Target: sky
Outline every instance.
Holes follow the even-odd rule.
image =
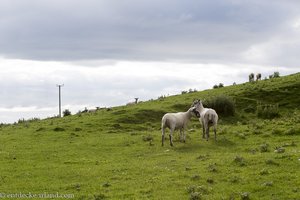
[[[134,101],[135,96],[144,101],[164,95],[173,95],[189,89],[203,90],[211,88],[216,84],[222,83],[226,86],[247,81],[249,73],[261,73],[264,78],[276,71],[283,75],[300,72],[300,0],[166,0],[162,1],[154,0],[15,0],[0,0],[0,123],[11,123],[23,118],[27,119],[35,117],[43,118],[58,115],[58,84],[65,84],[62,88],[62,101],[63,109],[69,109],[73,113],[88,108],[118,106]]]

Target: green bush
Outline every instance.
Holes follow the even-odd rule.
[[[209,99],[203,103],[204,105],[204,107],[206,107],[214,109],[218,114],[218,115],[229,116],[233,116],[235,113],[235,102],[231,98],[227,96],[221,95],[222,96],[217,96],[210,99]]]
[[[278,104],[272,105],[270,104],[266,104],[264,105],[260,103],[257,106],[257,116],[261,118],[268,119],[272,119],[280,116],[279,113],[279,111]]]

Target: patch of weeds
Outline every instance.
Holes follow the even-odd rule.
[[[151,189],[148,189],[140,191],[140,193],[149,197],[151,197],[153,192],[153,190]]]
[[[103,194],[95,194],[93,195],[94,199],[95,200],[102,200],[108,198]]]
[[[238,164],[240,166],[245,166],[246,164],[246,162],[244,158],[240,156],[236,156],[234,160],[234,162]]]
[[[185,167],[185,171],[191,171],[192,169],[193,168],[187,167]]]
[[[122,126],[118,123],[116,123],[112,125],[112,128],[117,129],[117,130],[122,129]]]
[[[270,174],[270,171],[266,169],[264,169],[260,171],[259,174],[262,175],[266,175]]]
[[[199,160],[204,161],[209,159],[209,155],[207,154],[205,155],[200,155],[196,158]]]
[[[271,159],[269,159],[264,162],[268,165],[280,166],[278,165],[280,164]]]
[[[243,133],[237,133],[237,137],[239,137],[241,139],[246,139],[246,135]]]
[[[73,130],[77,132],[82,131],[82,128],[79,128],[77,127]]]
[[[274,151],[276,153],[284,153],[285,151],[286,150],[282,147],[276,147]]]
[[[247,147],[246,151],[247,151],[252,154],[253,154],[253,155],[257,153],[258,149],[256,148],[252,148],[248,149]]]
[[[265,143],[265,144],[260,145],[260,152],[262,153],[270,151],[269,150],[269,145]]]
[[[238,183],[240,180],[240,178],[236,176],[232,176],[234,177],[230,177],[229,181],[232,183]]]
[[[257,108],[257,116],[260,118],[268,119],[272,119],[280,116],[279,111],[278,104],[273,105],[269,104],[266,104],[264,105],[260,103],[258,103]]]
[[[60,127],[57,127],[53,129],[55,132],[60,132],[65,131],[65,129]]]
[[[201,200],[201,194],[198,192],[194,192],[190,193],[190,200]]]
[[[266,182],[262,184],[262,186],[269,187],[273,186],[273,182]]]
[[[90,199],[86,196],[80,196],[79,195],[78,200],[83,200]]]
[[[224,127],[220,128],[220,129],[218,133],[219,135],[223,135],[228,133],[228,128],[227,127]]]
[[[250,200],[250,193],[248,192],[244,192],[240,194],[241,200]]]
[[[207,183],[212,184],[214,184],[214,180],[212,178],[208,178],[207,181]]]
[[[81,189],[81,185],[77,183],[78,184],[72,185],[72,188],[78,191],[82,190]]]
[[[79,135],[74,133],[71,133],[70,136],[73,137],[79,137]]]
[[[191,179],[192,181],[196,181],[200,180],[200,176],[199,175],[195,175],[191,177]]]
[[[108,182],[106,182],[102,184],[102,188],[103,187],[107,188],[111,186],[112,185]]]
[[[293,188],[293,190],[292,190],[294,193],[298,193],[300,190],[299,188]]]
[[[212,163],[214,164],[210,164],[208,167],[208,171],[211,172],[215,172],[213,173],[217,172],[217,170],[216,163]]]
[[[46,130],[44,127],[41,127],[37,129],[36,132],[38,132]]]
[[[202,185],[199,186],[195,185],[190,185],[192,186],[188,186],[187,189],[188,193],[191,193],[189,194],[197,192],[201,194],[202,195],[206,195],[210,193],[210,189]]]
[[[262,134],[262,131],[258,129],[255,129],[253,132],[253,134],[258,135]]]
[[[272,130],[271,133],[273,135],[282,135],[283,133],[284,132],[280,129],[276,128]]]
[[[149,135],[144,135],[142,138],[142,139],[144,142],[153,141],[153,136]]]

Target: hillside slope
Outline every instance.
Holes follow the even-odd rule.
[[[87,113],[65,117],[60,119],[49,119],[0,127],[0,192],[8,194],[12,193],[57,194],[73,194],[76,199],[239,199],[300,199],[300,109],[300,73],[292,75],[274,79],[185,94],[144,102],[137,105],[115,107],[110,110],[102,109],[94,113]],[[186,144],[180,143],[176,134],[174,142],[175,146],[171,148],[168,143],[161,148],[160,120],[164,113],[183,111],[187,110],[195,98],[208,99],[219,95],[225,95],[234,99],[236,103],[236,115],[231,117],[220,117],[217,142],[211,139],[207,142],[201,138],[201,127],[196,118],[191,121]],[[255,109],[258,103],[279,105],[280,117],[272,119],[260,119],[251,110]]]

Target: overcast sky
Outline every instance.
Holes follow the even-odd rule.
[[[122,105],[132,101],[135,96],[143,100],[154,99],[161,95],[177,94],[190,88],[200,90],[211,88],[214,84],[223,83],[230,86],[233,82],[241,83],[246,81],[249,73],[261,73],[264,77],[278,70],[282,76],[300,71],[300,1],[295,0],[163,0],[49,0],[0,0],[0,122],[11,123],[21,118],[44,117],[57,115],[58,93],[57,84],[64,84],[62,91],[63,109],[69,108],[73,113],[87,108]]]

